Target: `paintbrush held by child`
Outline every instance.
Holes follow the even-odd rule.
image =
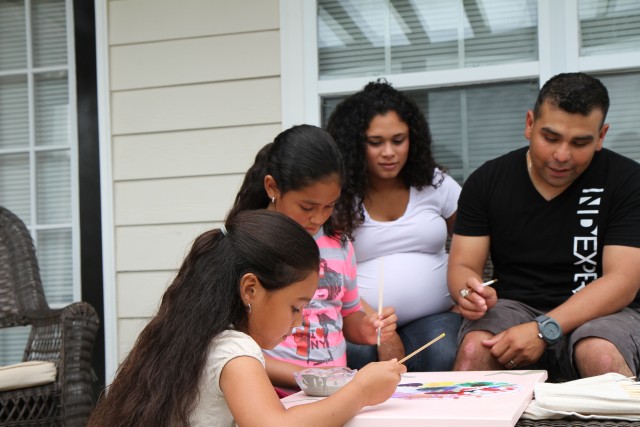
[[[400,358],[413,352],[442,331],[447,335],[437,346],[422,352],[407,362],[408,370],[418,372],[447,371],[452,368],[457,350],[457,335],[462,319],[449,296],[444,294],[447,290],[447,237],[451,235],[456,216],[460,186],[434,158],[431,131],[424,112],[409,94],[398,90],[383,79],[370,83],[338,104],[328,120],[327,128],[344,158],[347,174],[333,215],[341,220],[343,234],[352,238],[357,268],[358,289],[364,309],[369,312],[384,299],[384,304],[394,308],[397,318],[397,329],[379,346],[367,345],[350,340],[346,351],[350,368],[358,368],[372,361]]]
[[[312,125],[298,125],[283,131],[259,151],[242,184],[227,218],[233,218],[238,212],[263,208],[285,214],[306,229],[315,240],[320,252],[320,271],[318,288],[311,301],[302,311],[302,321],[287,339],[265,355],[268,375],[282,397],[298,390],[293,373],[309,368],[347,367],[346,340],[360,344],[375,344],[378,338],[382,344],[395,334],[397,318],[393,307],[380,307],[378,312],[367,314],[362,310],[356,279],[357,274],[354,249],[350,241],[340,231],[343,227],[332,214],[345,178],[344,164],[337,146],[327,131]]]
[[[172,283],[164,294],[158,312],[141,333],[131,351],[120,367],[115,378],[91,415],[88,426],[267,426],[341,426],[365,406],[381,403],[392,395],[406,368],[392,361],[371,364],[357,372],[354,379],[333,395],[324,400],[284,409],[267,375],[262,349],[271,349],[283,341],[302,320],[302,311],[312,298],[318,286],[319,252],[317,244],[306,230],[281,213],[264,210],[240,212],[227,220],[223,227],[205,232],[196,239]]]

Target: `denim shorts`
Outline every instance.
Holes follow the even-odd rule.
[[[551,381],[564,381],[576,379],[580,377],[574,364],[573,355],[575,345],[581,338],[594,337],[605,339],[615,345],[636,377],[640,371],[640,314],[638,310],[627,307],[616,313],[598,318],[585,323],[553,345],[549,345],[540,360],[534,364],[526,368],[547,370]],[[496,334],[516,325],[532,321],[539,315],[544,313],[525,304],[517,301],[506,299],[499,299],[496,305],[486,312],[483,318],[473,321],[465,319],[462,324],[458,338],[459,344],[468,332],[481,330]]]

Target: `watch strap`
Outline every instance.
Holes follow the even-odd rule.
[[[538,324],[543,323],[545,321],[550,319],[550,317],[546,315],[539,315],[534,319]]]
[[[538,332],[538,337],[544,341],[549,344],[553,344],[559,341],[562,335],[560,326],[556,320],[546,315],[539,315],[534,319],[538,324],[539,331]],[[558,327],[560,331],[560,335],[556,338],[549,337],[544,334],[543,330],[546,323],[553,323]]]

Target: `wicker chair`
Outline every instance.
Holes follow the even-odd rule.
[[[32,239],[23,222],[7,209],[0,207],[0,328],[29,325],[31,329],[22,361],[52,361],[57,369],[56,380],[48,384],[4,391],[0,392],[0,426],[84,426],[94,403],[92,387],[94,376],[91,369],[91,356],[99,321],[95,308],[84,302],[75,302],[59,310],[50,309],[45,298]]]

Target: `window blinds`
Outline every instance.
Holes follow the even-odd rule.
[[[318,51],[319,73],[321,79],[369,75],[391,74],[461,68],[537,60],[537,2],[533,0],[481,0],[474,2],[458,1],[376,0],[318,0]]]
[[[432,133],[434,157],[438,163],[446,167],[453,178],[462,183],[471,172],[486,161],[526,144],[523,133],[526,111],[533,107],[538,90],[537,81],[521,82],[446,89],[410,91],[406,93],[413,98],[425,114]],[[327,98],[323,103],[323,123],[325,123],[337,103],[345,97]]]
[[[10,2],[0,1],[0,204],[11,210],[25,222],[34,239],[46,298],[51,306],[65,305],[73,301],[73,249],[72,178],[75,174],[71,157],[74,140],[70,132],[70,101],[69,74],[73,69],[68,57],[67,25],[71,16],[65,0],[16,0]],[[0,331],[0,364],[20,361],[29,328],[19,328],[8,331]]]
[[[640,74],[636,73],[627,73],[623,74],[607,74],[597,75],[607,88],[610,96],[611,104],[606,122],[610,124],[610,128],[605,138],[604,146],[640,162],[640,135],[637,124],[637,118],[640,114]]]
[[[635,0],[581,0],[577,3],[580,23],[580,55],[586,57],[595,57],[599,55],[629,52],[639,58],[640,44],[640,3]],[[595,73],[608,88],[611,101],[611,105],[607,120],[610,125],[610,129],[603,145],[640,162],[640,135],[637,130],[636,119],[640,114],[640,74],[636,72],[623,73],[614,70]]]
[[[635,51],[637,54],[640,43],[640,3],[636,0],[580,0],[578,4],[579,12],[581,40],[580,52],[581,56],[592,56],[600,54],[614,53]]]
[[[473,2],[454,1],[368,0],[318,0],[318,50],[320,79],[372,76],[371,81],[380,76],[447,68],[460,68],[537,60],[538,1],[484,0]],[[482,83],[426,90],[420,89],[409,92],[423,109],[432,130],[436,160],[449,168],[450,172],[460,183],[483,162],[527,143],[523,135],[525,112],[533,106],[539,85],[538,78],[514,78],[514,82],[500,84]],[[634,0],[578,0],[575,15],[580,19],[580,56],[590,56],[631,51],[637,55],[640,50],[640,3]],[[618,71],[615,63],[607,63],[612,69],[591,73],[601,78],[609,90],[612,104],[607,121],[612,124],[604,145],[640,162],[640,135],[632,124],[640,114],[640,73]],[[326,125],[326,120],[342,97],[324,96],[322,100],[322,123]],[[550,37],[566,28],[550,28]],[[552,7],[564,7],[555,3]]]

